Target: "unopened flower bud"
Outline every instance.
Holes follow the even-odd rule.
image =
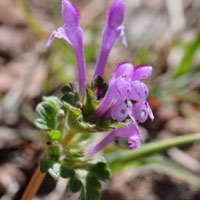
[[[64,110],[60,109],[59,112],[60,117],[62,117],[62,119],[65,115],[65,114]]]

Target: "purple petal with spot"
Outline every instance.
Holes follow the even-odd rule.
[[[133,74],[134,68],[132,64],[128,62],[126,62],[119,64],[116,68],[114,74],[114,78],[118,78],[119,76],[128,77],[126,78],[131,78]]]
[[[148,110],[145,104],[143,103],[145,102],[138,102],[140,103],[136,103],[133,107],[133,115],[135,118],[137,120],[142,123],[143,123],[147,120],[148,116]]]
[[[154,116],[150,107],[147,101],[143,101],[136,103],[133,107],[133,115],[135,119],[142,123],[143,123],[147,120],[148,116],[151,118],[152,121],[154,118]]]
[[[118,96],[122,98],[123,99],[129,98],[128,97],[131,91],[131,86],[130,81],[123,78],[119,78],[121,77],[117,78],[115,82],[114,81],[115,87],[116,87],[118,92],[117,91],[116,97]]]
[[[121,101],[123,102],[119,101],[117,102],[116,102],[114,106],[113,106],[111,111],[111,115],[113,119],[118,121],[120,122],[124,120],[125,120],[129,113],[129,108],[127,104],[123,101]]]
[[[149,91],[147,87],[143,82],[139,81],[133,81],[131,84],[131,93],[129,97],[131,99],[137,101],[143,101],[147,99],[149,94]]]
[[[132,79],[132,81],[138,80],[145,79],[151,76],[152,71],[152,67],[148,65],[140,65],[136,67],[135,68]]]

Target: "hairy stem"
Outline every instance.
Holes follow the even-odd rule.
[[[23,195],[21,200],[32,200],[35,195],[37,192],[39,188],[39,187],[41,184],[46,175],[46,173],[41,173],[40,170],[40,166],[39,164],[35,171],[25,191]]]
[[[41,173],[40,169],[40,165],[39,164],[33,175],[23,195],[21,200],[32,200],[33,198],[37,192],[41,184],[47,173]],[[64,137],[62,141],[62,143],[63,147],[67,147],[67,146],[70,142],[74,136],[74,132],[70,130],[68,130],[68,131]]]

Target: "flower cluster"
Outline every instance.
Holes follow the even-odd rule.
[[[151,75],[152,67],[147,65],[142,65],[138,66],[134,69],[131,63],[121,63],[116,69],[113,77],[110,81],[108,90],[104,98],[95,113],[93,117],[98,118],[103,117],[104,119],[110,116],[115,120],[122,122],[129,116],[132,121],[131,125],[113,130],[105,139],[87,153],[89,154],[93,154],[97,152],[103,148],[108,144],[114,140],[116,136],[128,138],[129,149],[135,149],[141,145],[141,137],[137,121],[143,123],[147,120],[148,116],[153,120],[154,118],[153,114],[149,105],[147,99],[149,92],[147,86],[139,80],[147,78]],[[133,101],[137,103],[132,104]]]
[[[114,120],[121,122],[129,118],[132,123],[125,127],[115,129],[109,134],[96,146],[90,150],[87,154],[93,154],[97,152],[114,140],[116,136],[124,137],[128,139],[129,149],[135,149],[141,145],[141,137],[139,129],[138,122],[144,123],[147,120],[148,116],[153,120],[154,117],[147,101],[149,93],[147,86],[140,80],[150,77],[152,71],[152,67],[148,65],[141,65],[134,68],[132,64],[127,62],[123,62],[117,67],[112,78],[109,83],[108,89],[104,97],[99,104],[98,108],[92,116],[96,120],[102,119],[105,120],[110,117]],[[64,39],[73,47],[76,57],[79,75],[79,92],[81,97],[84,97],[85,93],[86,75],[83,41],[83,32],[79,24],[80,18],[78,11],[74,5],[67,0],[62,0],[62,13],[65,24],[57,29],[53,31],[47,43],[48,48],[53,41],[55,37]],[[93,79],[94,80],[98,77],[103,75],[108,56],[112,48],[118,41],[122,37],[123,44],[127,47],[126,37],[124,32],[125,28],[122,24],[124,19],[125,11],[124,0],[115,0],[110,9],[109,8],[107,23],[103,31],[103,36],[101,49]]]

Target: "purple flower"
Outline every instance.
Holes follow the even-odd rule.
[[[128,139],[129,149],[131,150],[140,147],[141,145],[142,140],[139,129],[138,125],[135,121],[129,126],[115,129],[110,133],[98,144],[86,153],[88,154],[86,155],[91,155],[96,153],[103,149],[105,147],[113,141],[117,136],[123,137]]]
[[[108,19],[107,26],[104,28],[103,33],[103,37],[101,50],[96,69],[93,79],[94,78],[97,76],[102,76],[104,72],[105,67],[108,57],[109,53],[114,45],[117,43],[121,36],[124,44],[127,48],[127,44],[125,35],[124,31],[125,27],[122,25],[121,25],[124,19],[125,10],[124,1],[125,0],[115,0],[108,13]]]
[[[116,69],[113,77],[110,81],[108,89],[105,96],[94,114],[94,119],[100,118],[104,120],[109,117],[120,122],[124,121],[129,117],[132,121],[128,127],[117,128],[112,131],[97,145],[86,154],[91,155],[101,150],[118,136],[127,138],[127,141],[129,145],[129,149],[133,149],[138,148],[141,144],[142,139],[140,133],[138,122],[144,123],[149,116],[153,121],[154,117],[147,100],[149,93],[147,86],[140,80],[150,77],[152,71],[152,67],[148,65],[141,65],[134,68],[131,63],[126,62],[120,64]],[[57,29],[53,31],[47,43],[48,48],[56,37],[64,39],[73,47],[76,57],[78,67],[79,79],[79,88],[80,94],[83,98],[85,91],[86,74],[84,53],[83,40],[83,33],[79,24],[80,18],[79,13],[75,6],[67,0],[62,0],[62,14],[65,24]],[[125,15],[124,0],[115,0],[108,13],[108,17],[107,24],[103,31],[103,37],[101,50],[94,77],[103,75],[108,56],[112,48],[118,41],[121,37],[124,44],[127,48],[127,44],[124,32],[125,27],[122,24]],[[100,88],[96,93],[101,93]]]
[[[154,118],[153,114],[149,105],[146,99],[147,99],[149,93],[147,87],[140,79],[148,78],[151,74],[152,70],[152,66],[144,65],[139,66],[134,69],[131,63],[121,63],[116,69],[114,73],[114,77],[111,79],[108,90],[105,96],[97,110],[94,115],[95,118],[98,118],[104,115],[103,119],[107,116],[111,115],[112,118],[120,122],[125,120],[128,116],[132,119],[132,124],[127,127],[119,128],[115,129],[109,134],[96,146],[90,150],[87,154],[91,155],[99,151],[111,142],[118,136],[128,138],[129,149],[134,149],[140,147],[142,139],[140,134],[139,127],[136,121],[143,123],[147,120],[148,116],[153,120]],[[131,100],[138,102],[134,106]]]
[[[47,47],[49,47],[52,43],[55,37],[65,39],[73,48],[75,52],[78,67],[79,77],[79,88],[80,94],[82,97],[85,91],[86,74],[85,63],[84,53],[83,40],[83,33],[81,28],[79,24],[79,13],[75,6],[67,0],[62,0],[62,15],[65,22],[65,24],[57,29],[53,31],[47,43]]]
[[[109,87],[107,92],[104,98],[96,111],[94,115],[95,118],[98,118],[102,116],[112,103],[114,103],[111,114],[113,118],[119,121],[123,121],[127,116],[128,114],[132,113],[132,111],[131,104],[129,100],[140,101],[144,101],[147,99],[149,92],[147,87],[144,83],[140,81],[140,79],[147,78],[151,75],[152,69],[152,67],[150,66],[145,65],[139,66],[134,69],[131,63],[121,63],[116,69],[114,73],[114,75],[109,84]],[[122,108],[121,110],[119,109]]]

